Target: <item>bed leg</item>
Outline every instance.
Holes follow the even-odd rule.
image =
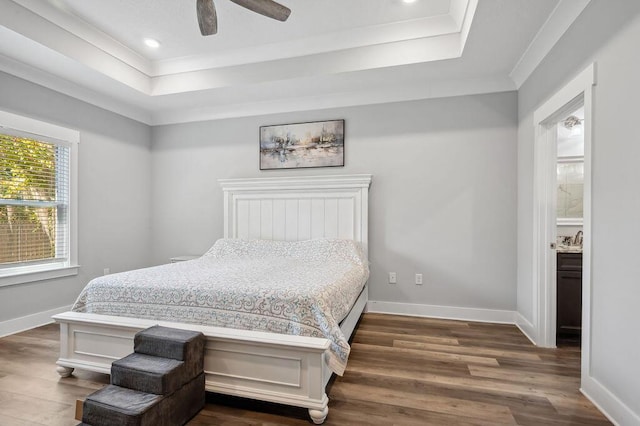
[[[73,371],[74,371],[74,368],[66,367],[62,366],[58,366],[56,369],[57,373],[62,377],[64,378],[69,377],[71,376]]]
[[[329,409],[326,405],[322,410],[309,409],[309,414],[314,424],[322,424],[325,420],[328,414]]]

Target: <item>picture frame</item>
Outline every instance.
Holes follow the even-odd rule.
[[[344,118],[337,120],[332,120],[285,124],[261,126],[259,132],[260,154],[260,170],[289,169],[327,167],[344,167],[344,146],[345,124]]]

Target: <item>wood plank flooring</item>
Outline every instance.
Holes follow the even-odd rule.
[[[535,348],[514,326],[384,315],[368,313],[362,317],[352,342],[352,350],[345,375],[335,379],[328,389],[330,413],[325,425],[479,425],[607,425],[612,424],[579,392],[580,356],[579,347],[566,347],[554,350]],[[57,426],[77,425],[74,419],[74,402],[108,383],[108,375],[78,371],[71,378],[61,379],[54,370],[58,353],[58,325],[50,325],[0,339],[0,426],[38,425]],[[211,394],[207,405],[188,426],[217,425],[310,425],[306,410]]]

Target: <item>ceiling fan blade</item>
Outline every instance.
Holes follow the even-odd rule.
[[[272,0],[230,0],[233,2],[245,8],[270,18],[282,21],[286,21],[291,13],[290,9]]]
[[[197,14],[198,22],[202,36],[212,35],[217,33],[217,15],[213,0],[197,0]]]

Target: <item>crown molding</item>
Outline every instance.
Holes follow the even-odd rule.
[[[136,106],[134,103],[119,100],[111,96],[88,88],[76,83],[17,61],[0,54],[0,71],[60,93],[134,120],[149,125],[152,123],[152,114],[150,110]]]
[[[543,25],[518,61],[509,75],[519,89],[534,71],[586,7],[592,0],[560,0],[560,1],[547,20]]]
[[[178,60],[152,62],[89,25],[41,0],[13,0],[0,3],[0,70],[149,125],[158,125],[377,104],[453,96],[510,91],[517,89],[510,78],[492,75],[474,79],[433,80],[421,78],[404,78],[394,81],[392,69],[461,57],[479,0],[451,0],[449,14],[352,30],[344,32],[287,42],[289,54],[274,54],[282,44],[276,44],[261,52],[262,46],[221,55],[221,59],[211,60],[201,57],[182,58]],[[421,72],[417,69],[405,76]],[[332,50],[327,45],[339,46]]]
[[[151,75],[152,63],[148,59],[99,30],[62,8],[65,3],[39,0],[12,0],[12,2],[19,4],[23,9],[20,14],[26,19],[34,19],[34,16],[29,16],[29,12],[42,17],[59,28],[70,35],[74,35],[77,37],[86,41],[98,49],[103,51],[143,73],[146,75]]]
[[[373,90],[364,89],[350,92],[330,93],[321,95],[296,97],[257,102],[213,105],[209,106],[203,105],[190,108],[181,108],[159,111],[152,114],[151,125],[164,125],[193,122],[215,120],[284,113],[289,113],[361,106],[459,96],[506,92],[517,90],[511,78],[497,76],[478,79],[437,81],[425,82],[417,86],[414,82],[406,83],[402,82]]]

